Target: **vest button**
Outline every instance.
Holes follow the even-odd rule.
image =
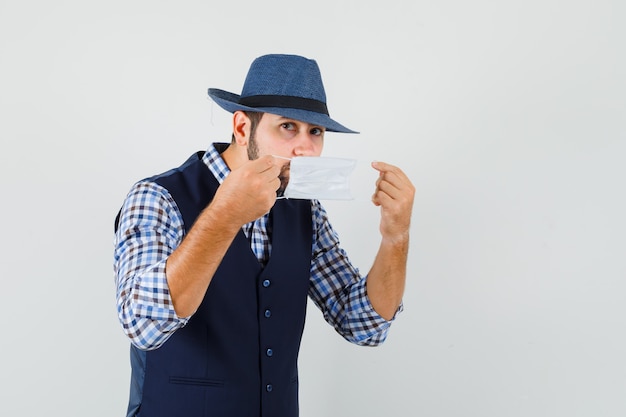
[[[269,279],[265,279],[267,280],[264,280],[262,284],[265,288],[269,287],[271,283]]]
[[[271,312],[268,308],[266,311],[265,309],[264,315],[266,318],[270,318],[271,316]]]
[[[273,390],[273,386],[271,384],[267,384],[266,386],[266,390],[267,392],[271,392]]]
[[[269,347],[266,351],[266,355],[269,357],[272,357],[273,355],[273,350],[270,348]]]

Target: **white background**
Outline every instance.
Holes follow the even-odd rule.
[[[0,355],[0,416],[121,416],[125,413],[129,382],[128,343],[116,318],[112,266],[113,218],[132,182],[180,164],[190,153],[229,138],[229,115],[206,98],[208,86],[239,93],[251,60],[264,53],[294,53],[317,59],[322,71],[332,116],[361,135],[328,134],[323,155],[353,157],[360,161],[353,185],[359,196],[353,201],[327,203],[331,218],[354,262],[366,272],[378,245],[378,211],[367,200],[376,175],[366,165],[377,158],[403,167],[417,188],[404,312],[393,325],[387,344],[379,348],[360,348],[346,343],[310,308],[301,356],[301,416],[626,416],[626,198],[624,190],[626,146],[626,3],[621,0],[335,1],[264,1],[244,3],[229,1],[0,1],[0,7],[0,168],[2,235],[2,339]]]

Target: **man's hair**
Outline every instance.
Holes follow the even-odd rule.
[[[256,129],[264,113],[263,112],[259,112],[243,111],[250,120],[250,136],[253,138],[255,134]],[[231,143],[235,144],[235,137],[233,132],[231,139]]]

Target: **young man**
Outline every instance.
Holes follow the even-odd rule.
[[[329,117],[320,73],[316,61],[293,55],[268,55],[257,58],[251,65],[241,95],[210,88],[209,96],[226,110],[233,113],[231,144],[213,143],[206,152],[195,153],[180,167],[136,183],[131,189],[116,220],[115,265],[118,314],[123,327],[131,342],[132,379],[128,416],[254,416],[289,417],[298,415],[298,386],[297,359],[305,318],[307,297],[311,298],[337,332],[354,344],[374,346],[383,342],[400,306],[404,289],[414,187],[401,169],[379,161],[371,165],[379,174],[371,201],[380,208],[380,248],[367,276],[360,276],[341,247],[319,200],[277,199],[277,191],[288,183],[288,158],[321,155],[325,131],[355,133]]]

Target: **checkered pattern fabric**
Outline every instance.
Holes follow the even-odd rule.
[[[169,293],[165,271],[165,263],[168,257],[180,244],[184,235],[184,229],[181,215],[172,197],[163,187],[148,181],[140,181],[133,186],[123,204],[119,227],[115,235],[114,270],[117,289],[117,307],[119,318],[126,333],[137,347],[148,350],[157,348],[164,343],[175,330],[185,325],[190,317],[177,317]],[[391,321],[386,321],[375,312],[366,294],[366,280],[351,263],[346,253],[340,246],[338,236],[329,221],[327,213],[319,201],[312,199],[313,231],[312,259],[309,297],[322,312],[326,321],[334,327],[338,333],[352,343],[372,346],[380,344],[385,340]],[[261,263],[265,264],[271,255],[271,226],[268,221],[270,216],[266,215],[243,226],[243,231],[250,241],[251,247]],[[216,149],[212,145],[205,154],[203,160],[221,184],[230,171]]]

